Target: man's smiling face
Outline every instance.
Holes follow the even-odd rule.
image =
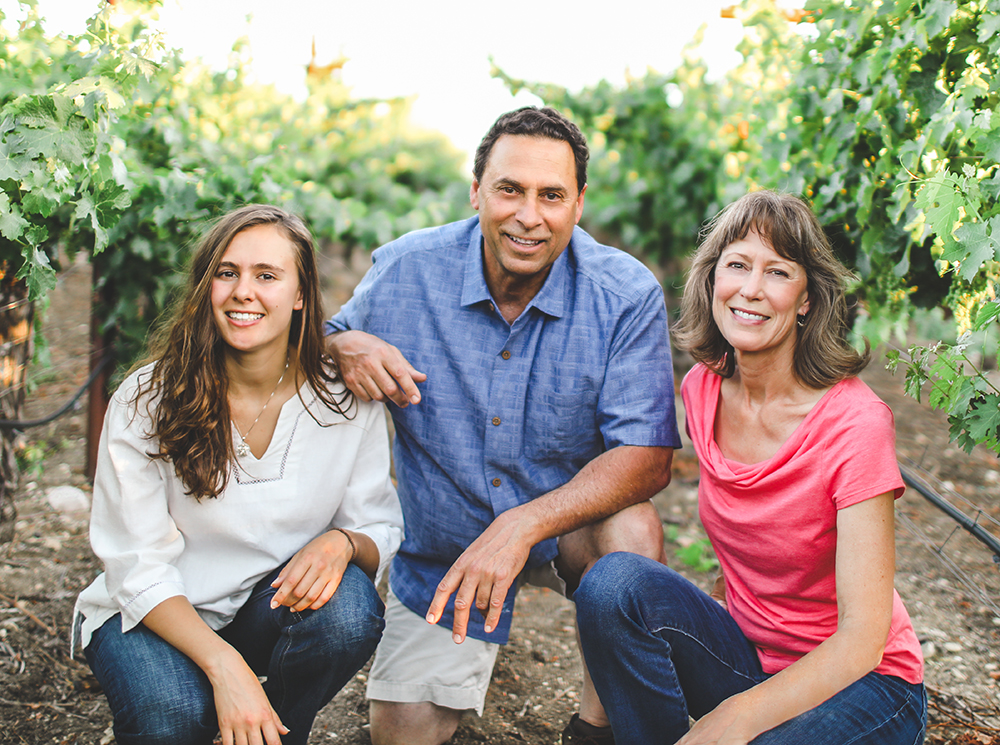
[[[565,249],[582,214],[585,188],[578,190],[573,152],[568,142],[542,137],[519,135],[503,135],[495,143],[483,173],[482,181],[474,180],[470,194],[471,205],[478,211],[484,242],[484,269],[488,285],[493,293],[512,285],[536,284],[540,288],[551,266]]]

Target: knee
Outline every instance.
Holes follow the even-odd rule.
[[[175,745],[179,743],[210,742],[218,731],[217,720],[213,701],[202,697],[186,695],[178,686],[172,691],[161,689],[151,695],[134,697],[114,712],[114,730],[116,741],[123,745]]]
[[[363,657],[362,664],[370,657],[381,637],[384,626],[384,606],[371,580],[356,566],[350,564],[337,590],[329,601],[321,608],[315,611],[305,620],[305,628],[300,630],[320,634],[332,657],[355,656]]]
[[[574,596],[577,608],[577,618],[582,631],[584,626],[592,626],[598,628],[604,622],[620,613],[622,608],[631,604],[630,599],[634,591],[634,580],[641,575],[649,559],[630,552],[617,552],[606,555],[598,560],[584,576]]]
[[[429,701],[409,703],[371,700],[370,707],[371,741],[373,745],[442,745],[448,741],[456,731],[463,712],[436,705]]]
[[[664,538],[662,521],[657,510],[648,500],[627,508],[607,518],[608,525],[604,531],[609,540],[601,541],[601,555],[625,551],[645,557],[661,563],[665,563]]]

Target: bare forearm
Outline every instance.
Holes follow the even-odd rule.
[[[669,484],[673,449],[664,447],[619,446],[602,454],[590,462],[572,479],[564,485],[538,498],[505,513],[508,519],[522,523],[532,546],[545,539],[566,534],[604,518],[632,505],[649,499]]]
[[[842,628],[802,658],[766,681],[724,702],[716,711],[734,715],[734,723],[749,740],[817,706],[872,671],[880,661],[882,646],[874,639],[871,629]]]
[[[239,654],[205,623],[187,599],[182,596],[176,596],[166,600],[158,605],[145,616],[142,623],[148,628],[191,659],[212,680],[218,675],[225,665],[232,662]]]

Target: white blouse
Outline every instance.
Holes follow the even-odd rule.
[[[100,441],[91,518],[91,545],[106,568],[77,599],[74,638],[79,627],[82,647],[88,644],[92,633],[116,613],[121,613],[123,632],[135,627],[156,605],[173,596],[185,596],[211,628],[220,629],[231,621],[257,582],[313,539],[335,526],[366,534],[379,548],[379,577],[387,567],[402,538],[402,515],[390,474],[389,442],[383,406],[354,399],[350,420],[326,407],[307,384],[282,406],[270,445],[261,459],[248,454],[235,466],[225,491],[217,498],[198,501],[187,494],[170,461],[154,460],[146,454],[157,450],[156,440],[147,437],[151,424],[144,399],[137,408],[130,404],[140,377],[150,374],[150,365],[131,375],[111,398]]]

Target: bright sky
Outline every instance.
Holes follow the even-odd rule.
[[[235,39],[245,35],[250,39],[255,77],[293,94],[304,93],[304,71],[315,38],[318,64],[326,64],[342,55],[349,58],[342,75],[356,97],[417,96],[412,115],[417,124],[442,131],[470,157],[479,140],[500,113],[538,100],[525,92],[514,98],[500,81],[491,79],[489,57],[512,77],[557,84],[575,91],[604,79],[621,84],[627,71],[642,76],[648,67],[664,73],[678,66],[682,49],[703,22],[708,24],[703,52],[715,76],[740,61],[734,47],[743,34],[739,21],[720,18],[720,9],[738,0],[631,0],[553,3],[512,1],[498,5],[455,0],[382,0],[375,2],[346,0],[165,0],[160,15],[168,46],[183,49],[185,57],[200,57],[213,66],[222,67]],[[50,32],[79,32],[98,6],[93,0],[39,0],[38,7]],[[19,16],[16,0],[0,0],[0,6],[12,19]]]

